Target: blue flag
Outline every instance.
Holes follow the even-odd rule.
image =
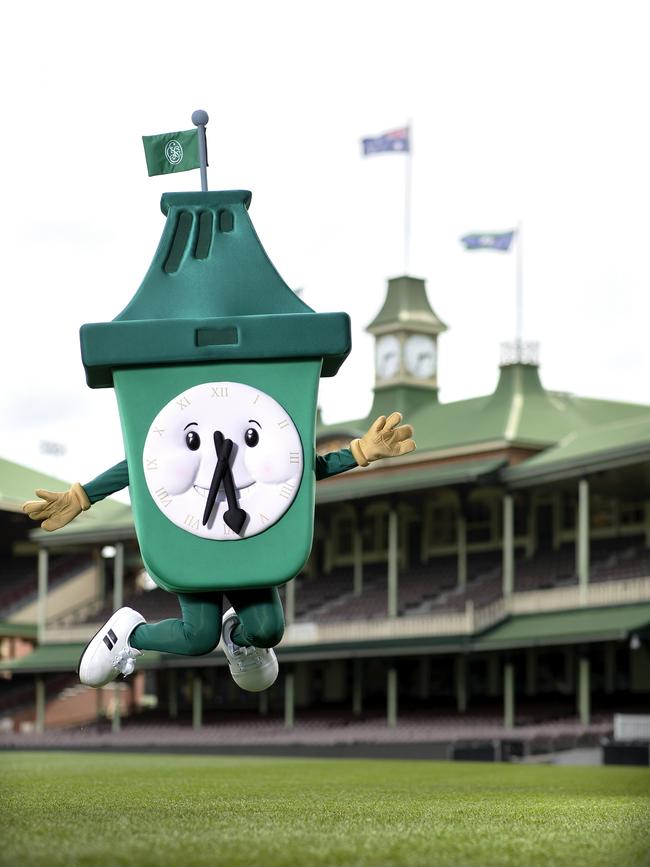
[[[482,233],[468,234],[460,239],[464,245],[466,250],[491,249],[505,252],[509,250],[515,233],[513,229],[507,232],[491,233]]]
[[[385,152],[410,152],[409,127],[399,129],[390,131],[376,137],[370,137],[362,139],[363,155],[365,156]]]

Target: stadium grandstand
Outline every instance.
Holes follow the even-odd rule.
[[[240,691],[229,678],[222,652],[192,658],[146,652],[130,679],[96,691],[80,686],[74,671],[81,649],[115,608],[128,603],[151,621],[179,615],[176,597],[156,587],[143,570],[129,507],[107,499],[61,530],[50,535],[35,528],[19,509],[37,487],[64,489],[70,484],[3,460],[0,464],[0,723],[4,737],[28,737],[30,732],[110,732],[152,744],[192,738],[218,744],[396,742],[529,738],[544,743],[595,743],[612,729],[614,713],[646,713],[650,704],[650,406],[578,397],[545,389],[533,345],[506,346],[493,393],[447,404],[438,401],[437,360],[438,338],[446,328],[430,306],[423,280],[404,276],[389,281],[384,305],[367,330],[376,338],[374,403],[364,418],[317,427],[317,450],[324,454],[362,434],[377,415],[397,408],[414,427],[417,452],[318,483],[313,551],[305,570],[282,589],[287,628],[278,652],[281,674],[273,688],[259,695]]]

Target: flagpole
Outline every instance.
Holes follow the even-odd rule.
[[[197,110],[192,113],[192,123],[197,127],[199,151],[201,185],[201,189],[204,193],[208,191],[207,178],[207,151],[206,132],[205,127],[209,120],[209,116],[205,110]]]
[[[407,133],[408,149],[406,154],[405,177],[405,192],[404,215],[404,273],[408,276],[409,267],[410,245],[411,221],[411,197],[412,175],[412,120],[407,121]]]
[[[522,237],[522,219],[517,222],[516,235],[516,341],[516,353],[518,362],[523,360],[523,260]]]

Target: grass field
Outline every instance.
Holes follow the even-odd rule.
[[[307,760],[82,753],[4,753],[0,753],[0,865],[37,865],[126,865],[130,867],[216,865],[231,867],[304,867],[319,865],[372,865],[377,867],[495,865],[590,865],[650,865],[650,771],[635,768],[526,766],[464,763],[346,760]]]

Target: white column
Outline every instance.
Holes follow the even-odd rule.
[[[45,682],[42,676],[37,675],[35,678],[35,729],[37,733],[42,734],[45,729],[46,695]]]
[[[197,730],[202,727],[203,709],[203,681],[201,671],[194,670],[192,676],[192,721],[193,729]]]
[[[387,677],[387,723],[388,727],[393,728],[397,726],[398,700],[398,685],[397,672],[396,667],[392,666],[388,668]]]
[[[590,662],[589,658],[586,654],[580,655],[578,667],[578,690],[577,701],[579,718],[582,725],[589,725],[590,721]]]
[[[514,671],[514,664],[511,662],[506,662],[504,666],[503,676],[504,712],[504,728],[513,728],[515,717],[515,694]]]
[[[514,590],[514,503],[512,494],[504,494],[503,503],[503,538],[502,543],[503,547],[502,554],[503,590],[502,590],[504,598],[508,599],[512,594]]]
[[[41,547],[38,552],[38,576],[37,639],[39,644],[44,643],[46,635],[47,611],[48,578],[49,560],[48,549]]]
[[[294,727],[295,719],[294,672],[288,671],[285,675],[284,713],[284,726],[289,729]]]
[[[389,618],[397,618],[398,606],[398,516],[396,508],[391,507],[388,516],[388,599],[387,606]]]
[[[359,522],[359,516],[357,516],[357,521],[355,525],[353,540],[353,590],[355,595],[360,596],[363,590],[363,542],[362,531]]]
[[[578,503],[577,540],[577,561],[576,565],[579,582],[581,604],[587,604],[587,591],[589,580],[589,534],[590,530],[589,483],[586,479],[579,480]]]
[[[458,588],[462,590],[466,587],[467,581],[467,523],[463,513],[460,510],[458,514],[457,533],[457,582]]]

